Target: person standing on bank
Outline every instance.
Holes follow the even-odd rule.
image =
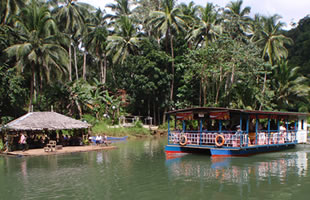
[[[25,151],[26,147],[26,137],[24,133],[22,133],[20,139],[19,143],[23,146],[22,147],[23,153]]]

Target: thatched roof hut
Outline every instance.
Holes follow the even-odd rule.
[[[61,114],[54,112],[30,112],[14,120],[7,124],[2,127],[3,130],[12,131],[32,131],[49,130],[47,131],[54,130],[64,130],[81,129],[85,129],[90,127],[91,125],[85,122],[71,118]]]

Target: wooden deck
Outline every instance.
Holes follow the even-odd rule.
[[[64,154],[80,152],[97,151],[108,150],[118,148],[115,146],[101,146],[92,145],[88,146],[73,146],[63,147],[62,149],[55,151],[49,152],[45,152],[43,148],[37,149],[30,149],[23,152],[24,151],[18,151],[8,152],[2,153],[2,155],[21,156],[36,156],[53,155]]]

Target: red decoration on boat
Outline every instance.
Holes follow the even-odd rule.
[[[214,111],[210,112],[210,113],[209,117],[212,119],[227,120],[231,119],[230,118],[229,112],[227,111]]]

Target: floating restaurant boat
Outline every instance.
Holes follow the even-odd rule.
[[[269,152],[292,148],[299,143],[306,143],[307,139],[307,113],[286,112],[260,111],[207,107],[209,108],[194,108],[172,111],[168,112],[168,143],[165,148],[166,154],[191,153],[204,153],[213,156],[246,156],[259,153]]]

